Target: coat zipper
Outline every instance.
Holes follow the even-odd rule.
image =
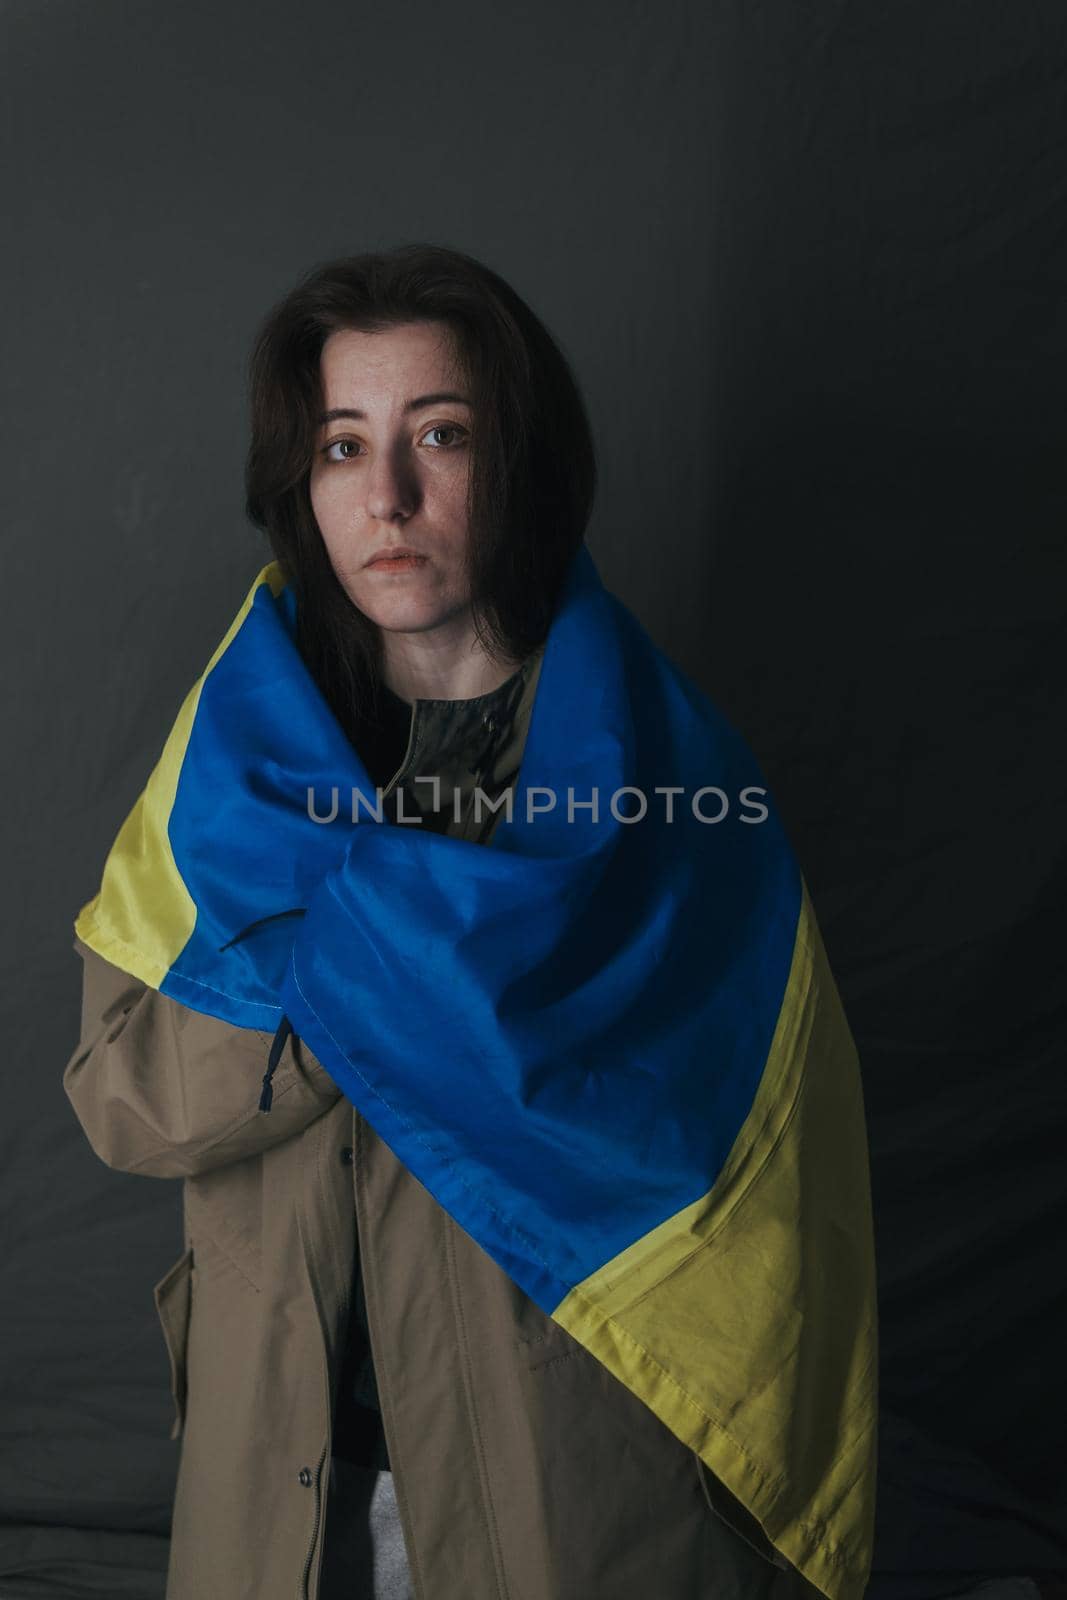
[[[316,1543],[319,1535],[322,1512],[322,1495],[321,1480],[330,1446],[330,1437],[328,1433],[317,1467],[314,1481],[315,1503],[315,1511],[311,1535],[304,1561],[298,1595],[298,1600],[308,1600],[308,1579]]]
[[[359,1267],[364,1276],[364,1304],[381,1410],[382,1429],[394,1483],[394,1492],[404,1540],[408,1555],[408,1569],[415,1600],[421,1600],[424,1593],[418,1562],[410,1556],[415,1544],[408,1523],[407,1502],[403,1491],[403,1472],[397,1470],[398,1456],[395,1439],[391,1433],[387,1408],[382,1402],[383,1392],[388,1393],[387,1385],[382,1379],[382,1367],[374,1353],[384,1350],[384,1342],[377,1321],[376,1291],[373,1285],[367,1293],[367,1276],[364,1268],[366,1259],[364,1245],[371,1233],[366,1224],[365,1200],[360,1187],[365,1145],[364,1130],[368,1125],[360,1112],[354,1108],[355,1127],[353,1175],[357,1236],[359,1243]]]
[[[323,1508],[322,1475],[331,1449],[333,1397],[330,1393],[329,1373],[327,1370],[327,1405],[328,1429],[316,1471],[314,1486],[315,1496],[315,1512],[298,1588],[298,1600],[309,1600],[308,1581],[316,1545],[318,1541]],[[409,757],[413,754],[410,730],[409,739],[404,759],[382,794],[384,800],[403,773]],[[354,1141],[357,1160],[354,1164],[354,1191],[356,1202],[356,1219],[357,1237],[359,1228],[358,1207],[358,1184],[355,1179],[358,1168],[358,1137]],[[358,1254],[362,1271],[362,1240],[360,1240]],[[387,1437],[386,1446],[392,1462],[392,1447]],[[355,1119],[359,1119],[359,1113],[353,1107]]]
[[[314,1517],[297,1593],[297,1600],[309,1600],[308,1581],[316,1544],[320,1535],[324,1506],[322,1476],[331,1460],[333,1420],[333,1400],[329,1362],[324,1351],[324,1361],[326,1396],[326,1431],[314,1477]],[[324,1322],[320,1294],[308,1247],[308,1231],[304,1189],[300,1187],[297,1210],[299,1237],[321,1331],[325,1340]],[[312,1125],[318,1138],[322,1137],[321,1120]],[[316,1162],[309,1162],[309,1168],[316,1171]],[[310,1130],[304,1130],[306,1139]]]

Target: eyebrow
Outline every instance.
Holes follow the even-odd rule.
[[[405,415],[433,405],[451,402],[472,406],[469,398],[457,392],[441,391],[420,396],[408,401],[403,408]],[[317,419],[320,426],[341,418],[360,420],[366,420],[366,413],[359,409],[347,408],[335,408],[322,413]]]

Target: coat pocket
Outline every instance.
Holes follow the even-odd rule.
[[[784,1571],[793,1571],[791,1564],[770,1541],[757,1520],[707,1466],[694,1450],[693,1455],[700,1484],[707,1504],[726,1526],[754,1551],[772,1565]]]
[[[184,1184],[184,1212],[186,1236],[190,1241],[208,1241],[253,1290],[259,1291],[262,1279],[262,1228],[264,1161],[261,1153],[199,1175],[187,1177]],[[208,1263],[206,1252],[202,1252],[202,1279],[213,1276],[222,1261]]]
[[[185,1420],[187,1388],[186,1360],[192,1297],[193,1250],[190,1245],[153,1288],[153,1296],[169,1355],[171,1370],[171,1392],[175,1410],[169,1438],[176,1439],[182,1434]]]
[[[506,1332],[519,1358],[528,1369],[534,1370],[577,1357],[592,1359],[576,1339],[560,1324],[543,1311],[509,1279],[503,1286],[506,1299],[507,1321],[502,1332]]]
[[[579,1358],[592,1359],[580,1344],[559,1324],[549,1324],[543,1328],[529,1333],[515,1336],[515,1347],[524,1364],[532,1371],[551,1366],[561,1361],[569,1361]]]

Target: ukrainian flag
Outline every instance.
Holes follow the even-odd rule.
[[[490,847],[350,814],[353,789],[373,807],[375,790],[298,657],[291,592],[275,563],[265,568],[181,712],[153,775],[111,850],[100,893],[81,913],[75,929],[101,955],[189,1005],[247,1027],[288,1021],[410,1171],[510,1276],[689,1446],[759,1522],[769,1539],[829,1600],[860,1600],[869,1576],[874,1526],[878,1324],[867,1142],[859,1064],[802,876],[755,760],[736,732],[606,589],[582,546],[545,648],[513,809],[497,826]]]

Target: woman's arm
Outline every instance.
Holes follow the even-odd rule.
[[[75,937],[74,947],[84,963],[81,1038],[62,1075],[64,1089],[95,1153],[111,1168],[159,1177],[188,1177],[251,1156],[294,1135],[322,1114],[340,1097],[340,1091],[311,1052],[290,1034],[272,1080],[273,1102],[269,1114],[257,1109],[272,1037],[258,1030],[240,1028],[188,1008],[112,965]]]

